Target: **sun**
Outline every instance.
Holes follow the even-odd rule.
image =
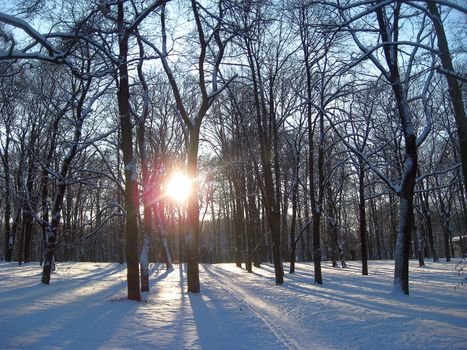
[[[188,176],[181,172],[174,172],[170,177],[167,183],[166,188],[166,195],[170,197],[176,201],[180,203],[184,202],[188,197],[191,191],[192,187],[192,182]]]

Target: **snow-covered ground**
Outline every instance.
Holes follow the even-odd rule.
[[[151,269],[151,292],[143,294],[143,302],[126,302],[125,265],[105,263],[59,263],[49,286],[40,284],[41,268],[36,264],[19,265],[12,263],[0,263],[0,349],[256,349],[467,349],[467,286],[457,287],[460,277],[455,275],[454,263],[427,263],[427,267],[419,268],[416,261],[411,262],[411,296],[391,295],[393,265],[391,261],[369,262],[370,276],[360,276],[360,262],[350,262],[348,269],[332,268],[327,262],[323,264],[324,285],[313,285],[313,264],[298,264],[296,275],[287,275],[283,286],[274,286],[273,267],[266,265],[250,274],[232,264],[200,265],[200,273],[202,293],[194,296],[185,292],[184,272],[177,264],[173,271],[165,271],[162,265],[153,265]]]

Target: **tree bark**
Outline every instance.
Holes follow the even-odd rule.
[[[24,249],[23,254],[24,262],[27,263],[31,261],[31,243],[33,235],[33,217],[31,212],[33,208],[32,207],[32,203],[25,202],[23,213],[23,227],[24,245]],[[30,157],[28,165],[28,174],[25,187],[27,192],[27,198],[32,198],[33,194],[34,179],[35,167],[35,162],[33,157]],[[35,140],[37,136],[34,131],[31,131],[30,144],[30,148],[34,147]]]
[[[290,264],[289,273],[295,273],[296,249],[296,245],[297,243],[295,237],[296,226],[297,216],[298,190],[298,179],[299,173],[298,175],[299,167],[296,163],[293,170],[292,181],[292,213],[290,233],[290,246],[291,244],[290,253]],[[295,162],[297,163],[299,155],[295,155]]]
[[[199,293],[200,289],[198,258],[199,236],[199,213],[198,190],[197,176],[198,156],[199,138],[200,124],[198,123],[189,129],[189,141],[187,153],[187,168],[189,178],[193,181],[192,188],[188,201],[187,218],[187,233],[185,239],[185,243],[187,259],[187,284],[188,292]]]
[[[283,268],[280,256],[280,212],[279,208],[280,204],[276,202],[276,195],[274,187],[272,169],[270,155],[272,150],[270,136],[266,129],[268,117],[273,118],[268,113],[265,106],[265,101],[260,98],[260,73],[251,48],[251,43],[245,38],[250,67],[253,81],[254,96],[256,112],[256,122],[258,130],[260,142],[260,154],[263,167],[263,198],[266,215],[271,232],[272,246],[272,253],[275,275],[275,282],[277,286],[283,284]]]
[[[141,300],[139,280],[138,251],[138,236],[137,215],[139,207],[138,194],[138,189],[135,158],[134,157],[132,127],[129,102],[129,81],[127,61],[128,49],[128,40],[129,34],[124,27],[124,6],[123,2],[118,2],[118,18],[117,18],[119,37],[119,63],[118,72],[119,76],[118,97],[118,105],[120,118],[121,138],[121,146],[123,154],[123,161],[125,172],[125,188],[126,214],[125,233],[126,243],[125,247],[127,263],[127,296],[129,300]]]
[[[419,267],[421,267],[425,266],[423,252],[423,241],[420,237],[418,232],[417,227],[414,227],[414,236],[413,240],[414,244],[414,248],[416,252],[417,257],[419,261]]]
[[[10,168],[9,156],[10,128],[9,123],[6,123],[6,139],[2,159],[4,170],[5,191],[5,195],[4,199],[5,203],[4,220],[4,238],[5,236],[4,247],[5,261],[11,262],[12,258],[12,249],[14,241],[11,235],[11,229],[10,222],[12,213],[11,202],[11,191]]]
[[[146,150],[146,119],[148,115],[149,101],[148,87],[144,75],[143,70],[144,48],[138,37],[138,41],[140,60],[137,67],[138,76],[142,87],[143,109],[138,121],[137,138],[139,149],[141,166],[143,195],[143,244],[140,256],[140,262],[141,292],[149,292],[149,254],[152,232],[151,199],[153,194],[153,190],[151,185],[150,180]]]
[[[405,143],[403,170],[402,177],[399,188],[400,205],[399,210],[399,227],[397,235],[395,257],[394,281],[393,291],[409,295],[409,258],[412,232],[414,227],[414,208],[413,203],[414,189],[418,164],[416,136],[405,88],[400,75],[397,58],[398,52],[397,44],[392,43],[398,41],[399,30],[398,25],[400,13],[400,4],[396,6],[392,19],[395,22],[391,25],[382,7],[379,7],[376,11],[382,42],[385,42],[383,49],[386,62],[389,69],[388,79],[391,84],[396,102]]]
[[[259,211],[257,207],[256,202],[255,192],[256,188],[252,172],[247,172],[246,177],[247,183],[247,187],[248,197],[247,195],[249,218],[249,224],[250,232],[252,247],[252,251],[253,265],[259,269],[261,263],[259,246],[261,237],[260,236],[260,222]]]
[[[362,268],[362,275],[368,275],[368,262],[367,241],[366,214],[365,209],[364,186],[364,166],[363,161],[359,161],[358,183],[359,189],[359,229],[361,250]]]

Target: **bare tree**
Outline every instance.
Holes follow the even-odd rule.
[[[161,58],[161,62],[171,87],[176,103],[176,107],[182,122],[188,131],[187,168],[188,176],[192,179],[193,185],[188,202],[187,223],[187,233],[185,241],[187,252],[187,286],[189,292],[200,293],[198,258],[199,234],[200,226],[199,217],[198,186],[197,182],[199,142],[201,125],[217,95],[223,90],[228,82],[220,84],[219,69],[224,55],[226,43],[230,40],[230,36],[222,36],[225,12],[224,1],[218,1],[216,15],[212,16],[211,9],[206,9],[197,1],[191,0],[191,12],[194,17],[196,34],[199,51],[197,63],[198,76],[197,81],[199,93],[196,98],[201,98],[200,103],[196,103],[196,110],[184,100],[180,87],[169,60],[170,54],[168,46],[166,19],[166,7],[162,6],[161,17],[162,41],[160,50],[156,45],[145,42],[153,48]],[[211,81],[206,80],[209,73],[213,76]]]

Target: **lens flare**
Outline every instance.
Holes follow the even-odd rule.
[[[176,201],[180,203],[186,200],[189,196],[191,192],[192,185],[192,181],[184,174],[180,172],[174,172],[170,177],[167,183],[166,188],[166,195],[170,197]]]

